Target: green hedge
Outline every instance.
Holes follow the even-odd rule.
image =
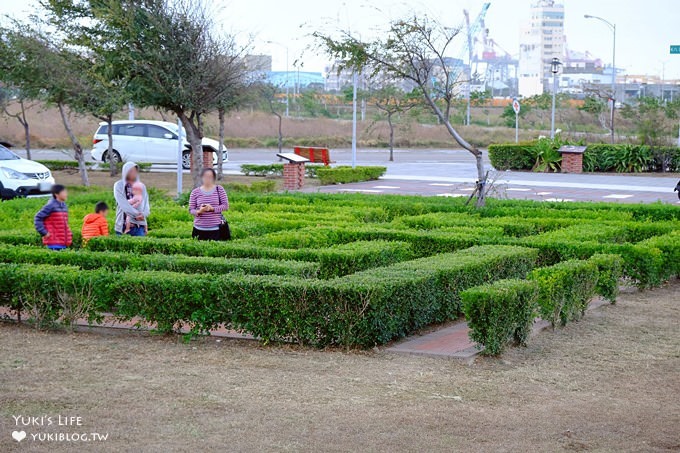
[[[598,274],[597,283],[595,288],[595,292],[611,303],[615,303],[619,292],[619,287],[620,281],[623,275],[623,260],[620,255],[604,254],[594,254],[588,261],[594,264],[597,268]]]
[[[553,327],[558,323],[565,325],[570,321],[578,319],[584,314],[589,302],[595,294],[598,277],[598,266],[593,262],[577,260],[567,260],[552,266],[534,269],[529,275],[529,279],[538,283],[539,289],[539,295],[538,304],[541,317],[550,322]]]
[[[321,167],[316,170],[316,175],[322,185],[341,184],[376,180],[383,176],[386,171],[386,167],[370,166],[359,166],[354,168],[347,166],[341,166],[337,167]]]
[[[121,319],[138,319],[156,324],[160,330],[167,331],[186,325],[195,333],[205,332],[220,325],[250,333],[266,341],[290,341],[317,346],[338,345],[367,347],[386,342],[432,323],[457,316],[460,308],[460,291],[501,278],[521,278],[534,266],[536,251],[519,247],[487,246],[372,269],[341,278],[322,280],[279,276],[186,274],[162,271],[129,271],[116,273],[106,269],[88,271],[66,266],[0,264],[0,303],[15,309],[28,307],[38,303],[50,305],[43,318],[55,320],[64,314],[60,300],[83,300],[86,293],[89,304],[85,316],[97,320],[103,312],[112,311]]]
[[[237,242],[200,242],[195,240],[154,238],[104,237],[92,239],[88,244],[88,249],[99,252],[113,251],[140,254],[159,254],[172,255],[179,254],[191,256],[235,258],[263,258],[315,262],[320,264],[319,277],[326,278],[345,275],[375,266],[382,266],[396,262],[407,260],[414,256],[410,244],[394,241],[360,241],[337,245],[326,248],[312,249],[290,249],[267,247]]]
[[[244,164],[240,167],[243,174],[247,176],[276,176],[278,177],[283,176],[283,164],[277,163],[279,164]],[[308,163],[305,166],[305,170],[306,176],[312,178],[316,177],[317,169],[322,167],[321,165],[317,165]]]
[[[484,347],[483,354],[497,355],[503,352],[507,343],[513,340],[516,344],[525,345],[532,329],[539,292],[538,285],[533,281],[511,280],[501,280],[493,283],[469,289],[461,293],[463,309],[470,331],[470,338]]]
[[[319,276],[321,264],[301,261],[287,261],[275,259],[264,259],[234,258],[226,260],[222,258],[197,257],[180,255],[163,255],[159,254],[143,255],[129,253],[107,252],[95,252],[88,250],[66,250],[56,253],[44,248],[0,245],[0,262],[11,263],[25,263],[78,266],[83,269],[99,269],[103,268],[115,271],[134,270],[162,270],[185,273],[202,273],[223,274],[233,272],[237,272],[261,275],[284,275],[297,276],[303,278],[313,278]]]
[[[530,150],[535,144],[535,142],[522,142],[520,143],[494,144],[489,145],[488,150],[489,158],[492,165],[496,170],[530,170],[535,163],[535,159]]]
[[[587,172],[618,172],[622,173],[639,172],[680,172],[680,148],[674,147],[651,147],[646,145],[624,144],[589,144],[583,156],[583,169]],[[488,149],[490,161],[496,170],[530,170],[535,163],[535,157],[532,149],[536,142],[522,142],[524,143],[491,144]]]

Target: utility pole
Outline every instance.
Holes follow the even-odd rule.
[[[357,96],[358,74],[356,69],[353,74],[353,107],[352,130],[352,168],[356,168],[357,140]]]

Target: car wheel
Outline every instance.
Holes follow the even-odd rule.
[[[182,168],[188,171],[191,167],[191,152],[189,151],[184,151],[182,154]]]
[[[112,153],[112,159],[115,164],[117,164],[121,162],[121,158],[120,154],[116,151],[114,150]],[[110,163],[109,160],[108,152],[105,152],[102,159],[104,163]]]

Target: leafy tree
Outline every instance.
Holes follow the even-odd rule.
[[[387,74],[392,78],[410,81],[415,85],[424,102],[432,111],[457,143],[472,154],[476,161],[478,179],[476,188],[478,207],[485,204],[486,175],[481,151],[464,139],[451,123],[451,114],[458,94],[459,72],[448,56],[459,33],[459,29],[448,27],[425,15],[414,15],[406,19],[392,21],[385,32],[373,41],[363,41],[349,30],[344,30],[339,38],[320,31],[313,34],[325,51],[334,59],[344,62],[344,66],[366,73],[373,77],[379,74]]]
[[[90,185],[82,147],[74,133],[67,110],[72,105],[78,105],[79,97],[86,91],[87,83],[85,78],[88,62],[65,46],[26,24],[15,23],[12,28],[3,29],[0,41],[0,78],[20,88],[30,98],[42,98],[48,103],[57,106],[64,126],[73,146],[74,156],[78,163],[82,182],[86,186]]]
[[[128,75],[126,66],[122,64],[118,50],[110,45],[114,33],[97,22],[89,0],[41,0],[40,3],[47,14],[44,20],[51,29],[56,31],[61,41],[75,49],[82,51],[87,63],[83,73],[84,89],[70,105],[80,113],[92,115],[96,118],[107,123],[108,149],[104,157],[110,163],[110,176],[116,176],[120,157],[113,148],[113,139],[112,126],[113,116],[121,110],[129,101],[129,95],[126,90],[126,86]]]
[[[226,109],[225,96],[233,91],[233,84],[243,73],[243,65],[235,64],[243,55],[244,48],[239,48],[233,36],[223,36],[217,33],[209,12],[204,1],[180,0],[175,1],[151,0],[140,2],[133,0],[90,0],[88,3],[96,23],[110,32],[109,45],[116,50],[122,64],[127,67],[129,77],[127,86],[133,102],[140,106],[152,106],[175,113],[185,128],[193,154],[193,180],[195,185],[199,185],[203,164],[202,154],[203,118],[208,112]]]
[[[503,120],[505,125],[508,127],[515,128],[515,112],[511,104],[509,104],[504,107],[501,117]],[[532,108],[530,103],[522,103],[519,114],[519,118],[521,119],[525,118]]]

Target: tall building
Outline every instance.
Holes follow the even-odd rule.
[[[551,91],[552,83],[551,61],[555,57],[563,60],[565,43],[564,26],[564,5],[553,0],[539,0],[531,6],[531,20],[521,29],[520,44],[519,73],[518,88],[519,94],[526,97]]]

